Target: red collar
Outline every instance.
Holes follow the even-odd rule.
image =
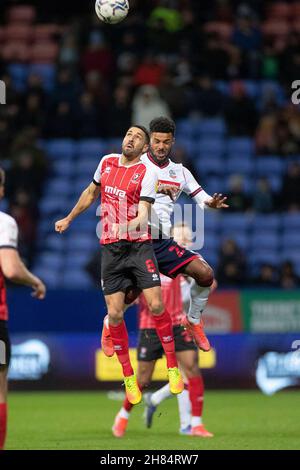
[[[149,151],[147,154],[147,155],[150,161],[157,166],[162,169],[167,167],[169,165],[170,161],[169,158],[166,163],[162,165],[159,165],[153,158],[150,153]]]

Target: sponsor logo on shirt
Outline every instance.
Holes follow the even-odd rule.
[[[174,179],[178,178],[177,177],[177,175],[175,171],[171,169],[169,172],[169,176]]]
[[[106,186],[105,187],[105,193],[108,194],[115,195],[119,197],[120,198],[125,198],[126,196],[126,192],[116,187]]]

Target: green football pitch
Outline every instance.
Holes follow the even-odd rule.
[[[208,391],[206,395],[204,421],[209,431],[216,433],[213,439],[205,439],[178,435],[177,399],[170,399],[163,403],[156,413],[153,426],[150,430],[145,428],[143,420],[143,404],[137,406],[133,411],[126,437],[118,440],[111,435],[111,427],[114,417],[122,402],[109,399],[106,393],[84,392],[58,393],[11,393],[9,399],[9,428],[6,449],[38,449],[65,450],[73,449],[90,450],[182,450],[247,449],[300,449],[300,392],[282,392],[272,397],[266,397],[258,392],[229,391]]]

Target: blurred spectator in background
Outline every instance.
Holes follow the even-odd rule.
[[[222,93],[218,90],[209,76],[205,75],[195,79],[195,85],[191,94],[189,106],[189,111],[201,113],[205,117],[213,117],[221,114],[223,110],[224,106],[224,97]]]
[[[8,159],[10,146],[12,139],[12,133],[9,127],[9,125],[7,119],[3,118],[0,117],[0,160],[4,160]]]
[[[287,174],[284,178],[282,190],[281,197],[282,206],[284,210],[300,210],[300,163],[292,163],[288,168]]]
[[[127,86],[119,85],[114,92],[114,97],[113,102],[109,108],[108,117],[108,131],[111,137],[116,138],[124,136],[131,123],[130,93]]]
[[[136,93],[134,97],[132,108],[132,123],[138,123],[148,128],[150,123],[154,118],[158,116],[172,117],[168,106],[166,102],[162,100],[160,96],[157,88],[151,85],[146,85],[139,88]]]
[[[30,266],[32,265],[35,250],[37,221],[38,219],[38,213],[36,201],[33,197],[33,194],[23,189],[17,189],[15,193],[12,196],[10,206],[10,213],[17,223],[19,228],[19,236],[21,255],[26,260],[26,264]]]
[[[81,95],[77,115],[77,123],[76,127],[77,131],[77,137],[81,139],[88,138],[96,138],[103,135],[105,131],[106,127],[106,120],[101,118],[101,111],[94,100],[92,95],[86,92]]]
[[[83,74],[85,75],[92,71],[96,71],[100,73],[105,79],[109,80],[113,74],[114,66],[114,61],[113,54],[105,40],[103,35],[99,30],[91,34],[90,41],[87,47],[83,54],[81,64],[82,62],[82,66]]]
[[[56,104],[55,109],[51,112],[50,112],[47,120],[47,124],[45,129],[45,133],[48,138],[74,138],[76,134],[75,129],[74,114],[70,104],[68,101],[63,101]]]
[[[257,112],[253,100],[247,96],[245,86],[241,81],[234,81],[231,85],[231,93],[225,106],[225,111],[224,113],[230,135],[238,136],[253,136],[257,123]]]
[[[294,289],[298,288],[300,284],[300,280],[298,276],[295,271],[295,269],[292,262],[288,261],[287,261],[282,265],[280,273],[280,287],[284,289]]]
[[[258,275],[258,276],[253,279],[253,284],[258,287],[265,288],[275,288],[279,286],[278,275],[277,270],[272,265],[268,264],[264,264],[260,267],[260,271]]]
[[[136,86],[151,85],[154,87],[158,87],[161,83],[166,69],[165,65],[160,61],[152,54],[148,53],[136,70],[134,78],[134,83]]]
[[[274,199],[270,185],[270,184],[267,178],[260,178],[257,182],[255,191],[253,197],[253,201],[252,206],[256,212],[261,213],[271,213],[274,209]]]
[[[229,181],[229,188],[228,197],[229,211],[234,212],[243,212],[249,209],[250,205],[250,201],[244,190],[244,180],[242,175],[232,175]]]
[[[219,262],[217,270],[217,279],[220,286],[228,287],[233,286],[239,285],[243,285],[246,280],[246,264],[245,257],[235,241],[232,239],[228,239],[223,242],[221,248],[219,256]]]

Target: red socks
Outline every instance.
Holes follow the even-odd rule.
[[[189,379],[188,381],[189,395],[192,407],[192,416],[195,417],[202,417],[203,406],[204,394],[204,384],[202,376],[197,376]]]
[[[110,334],[114,345],[114,349],[117,355],[118,359],[122,366],[123,370],[123,375],[126,377],[130,376],[134,374],[131,364],[129,356],[128,337],[127,329],[124,320],[119,326],[113,326],[109,325]]]
[[[170,315],[166,311],[162,315],[158,316],[153,316],[155,323],[157,333],[160,339],[166,356],[167,362],[167,367],[170,368],[178,367],[175,351],[175,346],[173,334],[173,330],[172,323]]]
[[[1,403],[0,406],[0,450],[3,450],[6,436],[7,424],[7,404],[5,403]]]

